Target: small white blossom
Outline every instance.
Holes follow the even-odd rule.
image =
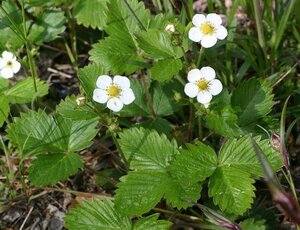
[[[223,40],[228,34],[228,33],[225,27],[221,25],[222,21],[221,17],[215,13],[211,13],[206,16],[202,14],[197,14],[193,16],[192,21],[193,25],[194,25],[189,31],[189,39],[195,42],[201,42],[201,45],[206,48],[209,48],[215,45],[217,41],[217,39]]]
[[[17,61],[15,56],[14,56],[11,52],[5,51],[2,53],[2,57],[0,57],[0,77],[6,78],[6,79],[14,77],[12,76],[17,73],[20,69],[21,68],[21,64]]]
[[[175,32],[175,26],[172,24],[168,24],[165,28],[166,31],[173,33]]]
[[[221,82],[217,79],[215,79],[216,75],[214,69],[208,66],[207,67],[203,67],[199,70],[200,69],[194,69],[190,70],[187,77],[189,82],[185,85],[184,91],[186,95],[192,98],[193,98],[197,97],[197,101],[202,104],[207,108],[213,96],[217,95],[221,92],[223,87]]]
[[[115,112],[119,112],[123,107],[123,105],[127,105],[133,102],[135,99],[134,93],[130,87],[130,81],[127,77],[116,75],[115,77],[111,78],[110,76],[106,75],[102,75],[98,77],[96,84],[97,88],[94,90],[93,95],[93,100],[97,102],[102,104],[107,103],[107,107],[111,110]]]

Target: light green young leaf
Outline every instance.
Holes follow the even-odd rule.
[[[239,139],[229,139],[222,147],[219,154],[218,160],[220,166],[227,166],[231,168],[236,168],[240,170],[256,176],[263,176],[264,174],[262,167],[256,156],[255,152],[251,144],[250,140],[250,136],[245,136]],[[271,168],[276,172],[282,165],[282,161],[280,153],[279,153],[273,149],[268,140],[261,140],[257,136],[255,139],[257,143],[261,148],[265,154],[266,158],[270,164]]]
[[[119,212],[115,210],[114,205],[110,200],[106,199],[102,201],[95,199],[91,202],[85,201],[79,205],[75,208],[70,211],[65,218],[65,227],[70,230],[98,230],[102,229],[109,230],[132,230],[132,224],[129,217],[121,215]]]
[[[3,124],[7,118],[9,111],[10,110],[9,103],[6,97],[2,95],[0,95],[0,127],[4,126],[3,125]]]
[[[136,62],[144,61],[137,55],[137,49],[133,41],[127,40],[123,37],[120,38],[115,36],[111,36],[104,39],[93,45],[93,48],[89,51],[90,56],[90,60],[102,65],[105,68],[109,70],[114,74],[121,74],[123,73],[130,74],[141,68],[141,67],[136,64]]]
[[[260,82],[253,78],[245,82],[244,82],[235,89],[232,95],[231,101],[233,108],[236,112],[239,119],[239,126],[247,126],[252,124],[260,118],[266,115],[271,111],[273,104],[273,99],[274,95],[272,94],[272,90],[270,86],[268,86],[266,82]]]
[[[226,106],[219,112],[213,110],[208,113],[205,120],[205,125],[211,130],[216,133],[224,136],[233,137],[239,136],[241,133],[241,131],[237,124],[238,118],[230,106]]]
[[[247,219],[239,223],[239,226],[244,230],[266,230],[267,228],[265,221],[265,220],[262,219],[258,220],[257,220],[253,218],[248,218],[250,219]]]
[[[164,220],[157,220],[159,216],[159,214],[153,214],[153,215],[143,218],[137,221],[134,225],[133,230],[165,230],[169,229],[172,223],[168,221]]]
[[[56,184],[60,180],[64,180],[78,171],[78,169],[83,167],[83,163],[78,155],[74,153],[65,154],[61,153],[57,154],[40,155],[37,159],[35,159],[29,169],[29,179],[33,185],[45,185]]]
[[[86,66],[78,71],[78,77],[81,83],[81,85],[82,87],[89,99],[92,99],[94,89],[96,88],[96,84],[97,78],[101,75],[107,74],[107,72],[101,65],[95,64],[88,64],[90,65]]]
[[[218,168],[217,168],[210,178],[209,185],[209,196],[213,198],[214,203],[219,206],[221,210],[229,213],[233,213],[239,215],[243,214],[246,210],[250,208],[253,201],[254,196],[255,196],[254,192],[255,188],[253,185],[254,179],[250,178],[250,174],[233,167],[223,166]]]
[[[92,143],[91,141],[97,133],[96,127],[98,122],[96,119],[90,120],[74,121],[58,116],[56,118],[48,115],[43,111],[39,110],[38,112],[32,111],[26,113],[22,113],[19,118],[15,118],[14,122],[9,125],[7,136],[11,142],[19,148],[21,157],[36,155],[42,153],[59,153],[74,152],[86,148]]]
[[[49,87],[49,85],[43,81],[37,80],[36,81],[37,92],[35,92],[35,90],[34,83],[32,78],[27,78],[27,79],[20,81],[19,81],[13,86],[4,92],[6,96],[10,103],[17,104],[29,103],[33,101],[36,97],[40,97],[44,96],[48,93]]]
[[[72,97],[68,97],[58,105],[56,109],[57,113],[58,113],[64,117],[73,120],[87,120],[95,118],[98,116],[93,110],[90,106],[92,106],[92,104],[90,103],[81,105],[77,105],[76,100],[77,98],[74,96],[70,96]]]
[[[74,2],[74,6],[73,10],[74,14],[77,19],[78,23],[83,25],[86,27],[92,27],[93,29],[97,28],[101,30],[106,26],[107,17],[108,11],[107,3],[109,3],[109,0],[91,0],[87,1],[75,0]]]
[[[0,78],[0,93],[1,93],[6,89],[8,88],[9,84],[9,83],[8,79],[2,78]]]
[[[178,59],[163,59],[165,60],[160,60],[155,63],[151,69],[151,74],[152,78],[158,81],[162,81],[160,82],[171,80],[175,75],[176,76],[183,66],[182,67],[182,62]]]
[[[176,48],[172,43],[171,36],[166,32],[162,32],[158,30],[152,29],[151,29],[147,31],[142,31],[138,33],[135,35],[139,46],[147,55],[148,56],[152,58],[179,58],[183,55],[182,52],[178,54],[177,46]]]

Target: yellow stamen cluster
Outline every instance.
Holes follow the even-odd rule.
[[[109,96],[109,97],[113,98],[111,97],[117,97],[119,96],[121,92],[121,88],[115,85],[112,85],[110,86],[106,89],[107,93]]]
[[[207,90],[208,89],[208,85],[207,81],[206,81],[202,79],[198,81],[197,84],[197,85],[200,91],[201,90],[202,91],[203,90]]]
[[[209,35],[213,34],[213,33],[215,29],[213,25],[209,23],[205,22],[207,23],[204,23],[202,24],[200,30],[201,28],[202,33],[205,35]]]
[[[8,61],[6,64],[7,67],[12,68],[12,64],[13,65],[11,61]]]

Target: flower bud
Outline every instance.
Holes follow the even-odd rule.
[[[77,106],[81,106],[85,104],[86,100],[86,98],[82,96],[80,98],[79,96],[76,100],[76,102]]]
[[[176,32],[175,31],[175,26],[172,24],[168,24],[165,28],[166,31],[172,33]]]

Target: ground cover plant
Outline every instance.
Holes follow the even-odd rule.
[[[300,229],[299,191],[299,117],[300,109],[299,100],[300,14],[300,2],[295,0],[272,1],[216,0],[205,1],[147,0],[3,0],[0,4],[0,164],[0,229],[67,229],[71,230],[120,229]]]

